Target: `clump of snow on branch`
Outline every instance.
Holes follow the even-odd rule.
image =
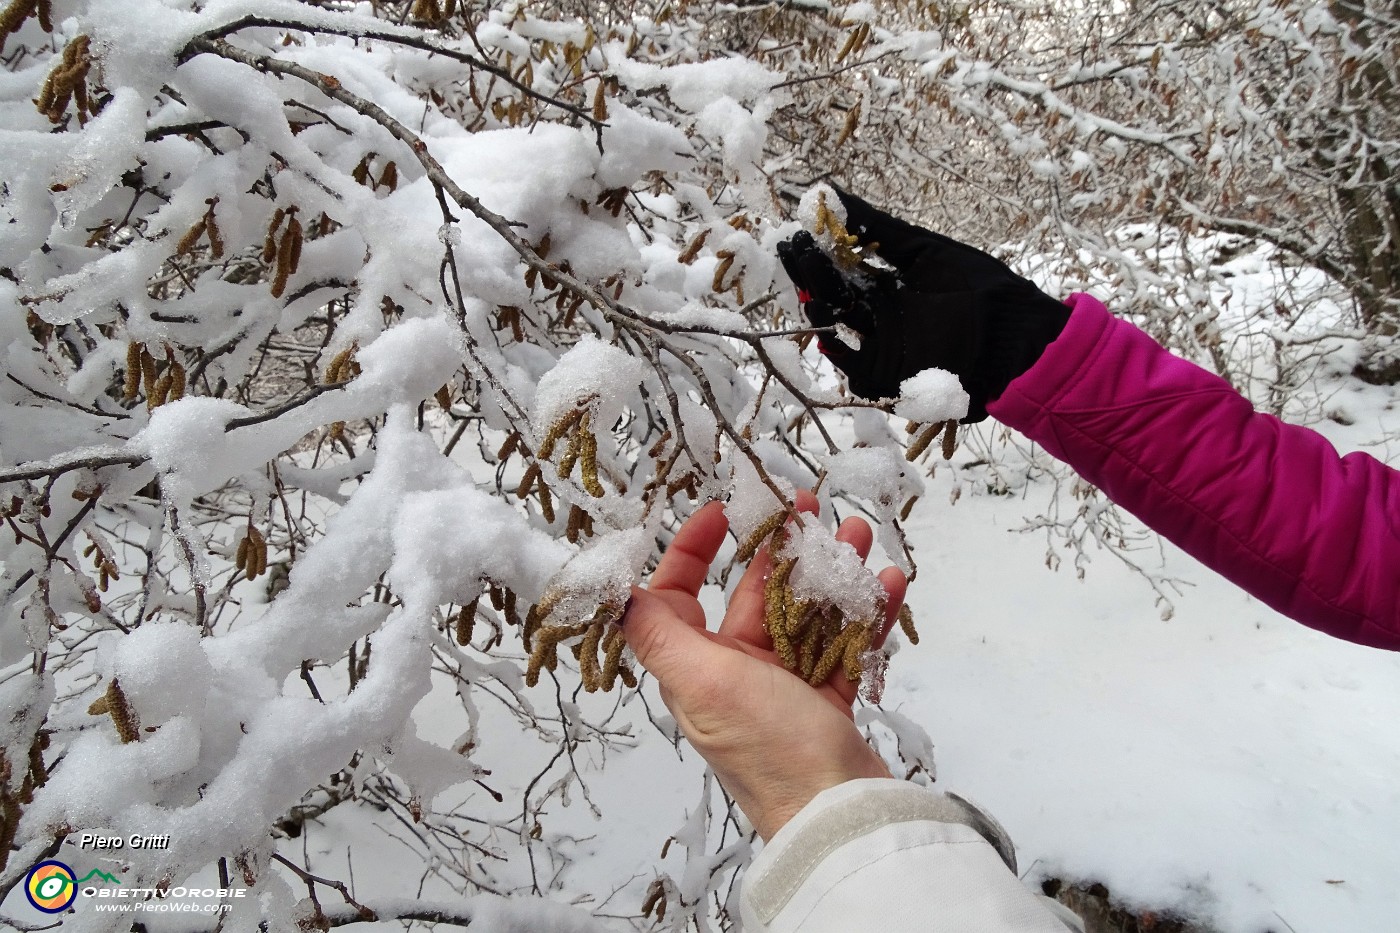
[[[802,528],[789,530],[786,542],[777,554],[780,559],[797,558],[789,583],[798,600],[810,600],[819,605],[830,605],[839,608],[846,619],[880,623],[886,593],[872,571],[867,568],[851,544],[836,540],[832,531],[817,521],[807,521]]]

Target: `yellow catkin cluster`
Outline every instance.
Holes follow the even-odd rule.
[[[187,373],[183,365],[175,356],[173,350],[166,348],[165,370],[160,371],[154,358],[145,346],[136,342],[128,343],[123,391],[123,400],[129,402],[134,401],[143,389],[147,398],[147,409],[152,410],[168,402],[183,399],[187,388]]]
[[[176,250],[176,255],[185,256],[192,252],[200,239],[207,235],[209,241],[212,259],[218,260],[224,256],[225,246],[215,213],[215,207],[220,199],[215,197],[206,200],[207,209],[203,217],[188,230],[178,243]]]
[[[187,374],[182,364],[175,358],[172,350],[166,347],[166,364],[164,370],[149,386],[147,393],[147,408],[153,410],[168,402],[178,400],[184,396],[187,385]]]
[[[4,40],[10,35],[18,32],[30,17],[37,15],[41,29],[48,34],[53,32],[51,0],[13,0],[0,14],[0,48],[3,48]]]
[[[329,363],[323,377],[323,384],[334,385],[350,381],[361,373],[361,366],[354,358],[358,348],[358,342],[352,342],[349,346],[341,350]],[[339,439],[344,435],[345,422],[337,421],[330,426],[330,435],[332,439]]]
[[[267,571],[268,559],[268,546],[265,539],[256,527],[249,525],[245,535],[239,542],[236,553],[236,569],[243,572],[249,582]]]
[[[824,684],[838,668],[842,669],[848,681],[857,682],[862,678],[864,654],[870,649],[879,620],[846,620],[839,609],[797,598],[789,582],[797,562],[795,558],[781,559],[777,556],[786,538],[782,534],[775,536],[770,547],[774,568],[765,582],[764,601],[764,625],[773,642],[775,651],[785,668],[800,676],[814,687]]]
[[[859,51],[867,42],[871,34],[871,28],[868,22],[861,22],[849,36],[838,53],[834,63],[839,64],[850,55]]]
[[[818,236],[829,233],[833,242],[833,256],[841,266],[848,268],[854,268],[860,264],[863,257],[857,250],[859,242],[855,235],[849,233],[840,219],[829,207],[826,202],[826,195],[824,191],[818,193],[815,228],[813,232]],[[867,244],[866,249],[874,249],[878,244]]]
[[[96,538],[90,538],[91,543],[83,550],[83,556],[91,558],[93,565],[99,576],[98,588],[102,593],[108,590],[110,582],[120,579],[118,567],[112,557]]]
[[[532,462],[523,476],[516,490],[517,499],[524,500],[535,492],[542,514],[546,521],[552,524],[555,519],[552,495],[538,462]]]
[[[304,228],[296,215],[300,209],[296,207],[276,210],[269,225],[262,256],[265,263],[275,264],[271,290],[273,298],[280,298],[284,294],[289,278],[298,270],[304,239]],[[284,219],[287,225],[282,229]]]
[[[566,528],[566,538],[571,543],[578,543],[582,538],[594,536],[593,519],[587,511],[576,505],[571,505]]]
[[[862,104],[859,102],[847,111],[842,128],[832,148],[839,148],[853,136],[858,125],[862,111]]]
[[[943,439],[941,451],[944,460],[950,460],[956,448],[957,436],[957,420],[949,420],[942,422],[936,422],[928,425],[909,446],[906,450],[906,459],[912,462],[922,455],[935,439],[942,433]],[[910,425],[913,429],[917,430],[917,425]]]
[[[559,441],[567,436],[565,448],[558,462],[556,472],[560,479],[568,479],[576,466],[580,469],[581,485],[592,497],[601,498],[606,494],[600,481],[597,462],[598,442],[590,427],[590,413],[586,407],[577,407],[551,425],[541,444],[539,455],[540,459],[548,459],[552,455]]]
[[[622,612],[622,607],[610,603],[600,606],[590,619],[578,622],[544,625],[543,621],[558,603],[560,597],[556,595],[552,600],[548,595],[532,612],[526,623],[530,636],[527,644],[531,652],[526,673],[527,686],[537,685],[542,670],[554,671],[558,667],[558,645],[570,639],[578,639],[570,651],[578,662],[582,681],[586,692],[610,692],[619,680],[630,689],[638,685],[635,673],[624,657],[626,642],[619,626],[615,624]]]
[[[92,703],[88,709],[89,715],[109,715],[113,721],[121,741],[125,744],[138,741],[140,735],[138,718],[121,689],[117,679],[112,678],[104,695]]]
[[[38,110],[56,124],[62,121],[70,102],[75,104],[80,125],[85,123],[89,115],[97,113],[97,103],[89,97],[86,80],[91,67],[90,37],[80,34],[68,43],[59,62],[49,74],[35,103]]]
[[[665,896],[666,889],[663,880],[657,877],[650,885],[646,893],[642,906],[642,912],[643,916],[651,917],[655,913],[654,920],[658,923],[664,921],[667,905],[667,900]]]

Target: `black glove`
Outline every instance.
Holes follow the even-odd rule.
[[[862,335],[859,350],[833,337],[822,337],[821,348],[846,375],[852,392],[867,399],[897,398],[902,380],[935,366],[957,375],[971,400],[965,424],[986,419],[986,405],[1035,362],[1068,321],[1069,309],[986,253],[886,214],[858,197],[836,191],[847,213],[846,228],[894,269],[879,269],[867,263],[849,271],[841,270],[804,230],[778,246],[778,254],[802,301],[805,313],[815,327],[845,324]]]

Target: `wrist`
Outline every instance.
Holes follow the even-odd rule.
[[[866,779],[895,780],[888,767],[878,754],[861,740],[859,751],[854,750],[829,766],[812,768],[799,775],[789,773],[777,775],[781,780],[757,793],[751,794],[747,803],[738,793],[734,795],[762,839],[767,842],[822,792],[852,781]]]

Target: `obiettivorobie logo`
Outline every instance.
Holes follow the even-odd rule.
[[[68,908],[77,896],[78,885],[84,884],[95,878],[110,884],[120,884],[120,880],[110,874],[94,869],[81,879],[77,879],[72,869],[64,863],[56,860],[48,860],[35,865],[28,873],[25,884],[26,895],[32,906],[45,913],[59,913]]]
[[[232,900],[248,896],[247,888],[197,887],[143,887],[124,884],[117,876],[95,868],[79,879],[67,863],[48,859],[30,869],[25,879],[26,897],[34,908],[44,913],[55,914],[74,908],[76,899],[90,900],[90,909],[99,912],[173,912],[211,914],[226,913],[232,910]]]

